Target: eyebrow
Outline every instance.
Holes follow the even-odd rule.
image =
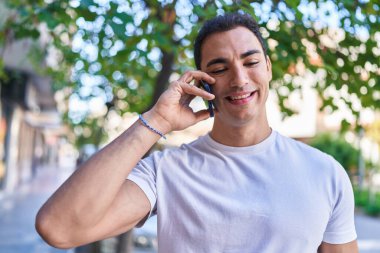
[[[222,63],[227,63],[227,59],[225,58],[220,57],[211,60],[207,63],[206,67],[208,67],[215,64]],[[240,59],[243,59],[253,54],[261,53],[260,52],[260,50],[254,49],[241,54],[240,57]]]
[[[241,60],[242,59],[247,57],[253,54],[257,54],[260,53],[260,50],[254,49],[252,50],[250,50],[240,55]]]

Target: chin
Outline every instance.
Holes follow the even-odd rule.
[[[256,117],[253,115],[249,115],[245,114],[240,115],[234,114],[236,115],[228,115],[228,117],[224,115],[222,117],[218,117],[220,121],[224,122],[224,124],[227,124],[231,126],[237,127],[241,127],[246,125],[257,121],[258,117]]]

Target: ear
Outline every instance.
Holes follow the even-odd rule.
[[[269,81],[273,80],[272,79],[272,66],[271,61],[268,55],[266,55],[266,61],[267,69],[269,76]]]

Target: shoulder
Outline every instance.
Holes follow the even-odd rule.
[[[202,153],[206,152],[207,146],[205,139],[204,141],[205,136],[200,136],[202,137],[199,137],[195,140],[189,143],[182,144],[181,146],[177,147],[165,147],[163,150],[157,151],[152,152],[147,158],[151,160],[153,160],[157,162],[162,159],[166,159],[164,160],[170,159],[183,158],[189,155],[193,155],[197,153]]]
[[[311,146],[300,141],[295,140],[291,138],[278,134],[278,137],[276,141],[276,146],[279,151],[287,155],[295,160],[309,164],[313,168],[317,169],[321,172],[322,170],[326,170],[334,174],[336,173],[340,174],[345,171],[338,161],[336,161],[334,157]]]
[[[176,147],[170,148],[164,151],[166,155],[171,156],[175,156],[179,155],[180,156],[188,154],[198,153],[202,152],[206,152],[209,148],[206,141],[207,137],[208,136],[201,136],[189,143],[185,143],[178,147]]]
[[[348,202],[353,200],[351,182],[347,173],[340,163],[333,158],[332,156],[306,144],[290,138],[279,135],[277,144],[281,150],[280,153],[288,157],[286,161],[288,161],[292,168],[297,168],[300,177],[322,193],[326,193],[326,194],[332,207],[337,203],[343,194],[345,195]]]
[[[280,134],[279,132],[277,135],[276,141],[277,145],[283,149],[286,148],[290,148],[290,151],[307,153],[311,153],[318,156],[328,156],[327,154],[309,145],[297,140],[291,138]]]

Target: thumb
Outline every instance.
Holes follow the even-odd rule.
[[[200,122],[200,121],[208,119],[210,116],[209,112],[206,108],[205,110],[201,110],[195,113],[195,116],[196,120],[195,118],[196,123]]]

